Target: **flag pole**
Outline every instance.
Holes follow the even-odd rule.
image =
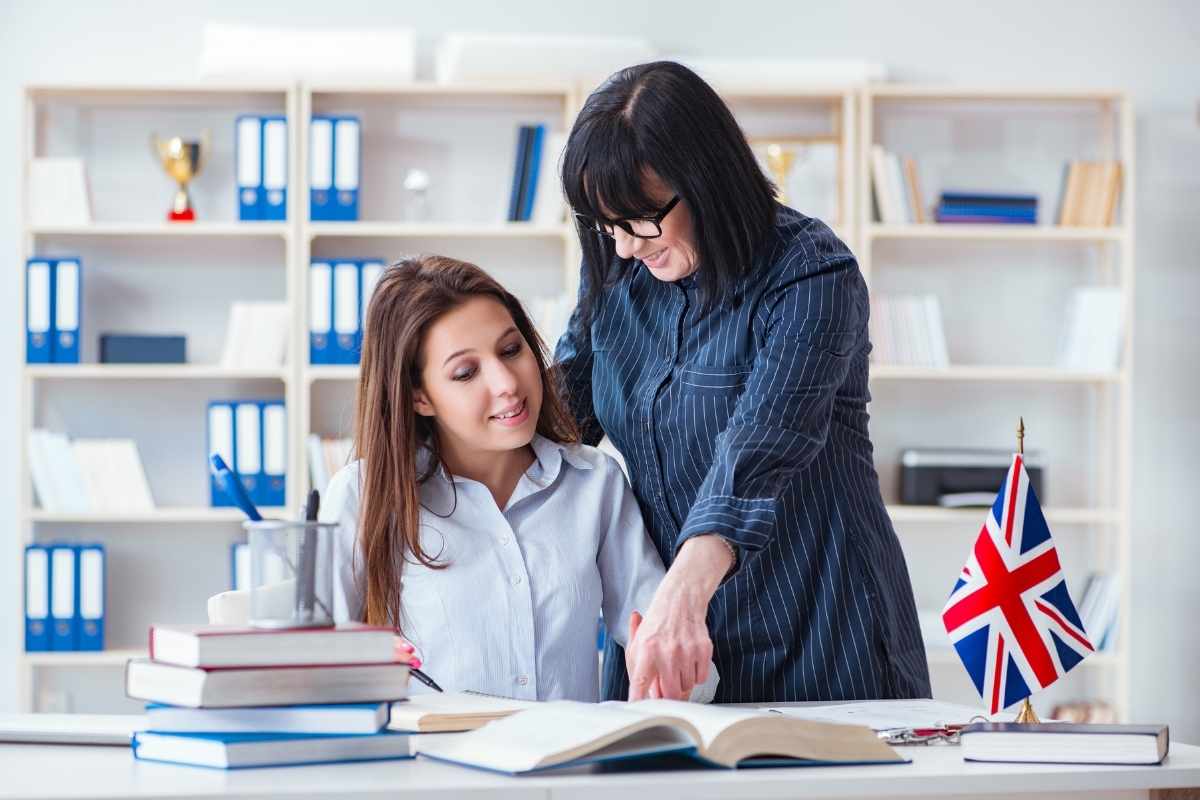
[[[1022,705],[1016,717],[1015,722],[1019,724],[1040,724],[1040,720],[1037,716],[1028,697],[1023,700]],[[1023,417],[1019,417],[1018,425],[1016,430],[1017,440],[1017,451],[1019,455],[1024,455],[1023,444],[1025,432]]]

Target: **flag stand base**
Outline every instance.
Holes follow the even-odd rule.
[[[1027,696],[1024,700],[1015,720],[1016,724],[1040,724],[1040,720],[1036,714]]]

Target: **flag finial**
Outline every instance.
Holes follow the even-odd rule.
[[[1024,454],[1023,447],[1023,443],[1025,432],[1023,417],[1019,417],[1019,420],[1016,432],[1017,434],[1017,452],[1022,455]]]

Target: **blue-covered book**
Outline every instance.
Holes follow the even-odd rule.
[[[137,759],[224,769],[412,758],[410,738],[407,734],[388,731],[367,735],[251,733],[168,733],[149,730],[136,732],[131,743],[134,755]]]
[[[376,733],[388,724],[390,702],[356,704],[325,704],[261,707],[210,708],[199,709],[152,703],[146,705],[147,728],[157,732],[193,733],[198,732],[251,733],[294,733],[360,735]]]
[[[605,762],[660,758],[668,755],[684,757],[709,767],[742,768],[761,766],[808,766],[906,763],[868,727],[811,721],[755,709],[708,705],[666,700],[651,700],[632,703],[591,704],[566,701],[543,703],[466,733],[421,737],[415,751],[424,757],[507,774],[524,774]]]

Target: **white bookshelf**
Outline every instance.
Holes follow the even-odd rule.
[[[904,547],[921,613],[939,613],[951,586],[946,566],[963,562],[986,511],[896,505],[895,471],[900,449],[909,446],[969,446],[1015,448],[1016,417],[1025,415],[1027,449],[1041,450],[1049,462],[1042,505],[1061,555],[1075,602],[1081,602],[1082,578],[1092,569],[1121,573],[1120,633],[1114,650],[1094,653],[1055,687],[1033,698],[1043,716],[1058,699],[1104,699],[1126,720],[1129,708],[1130,656],[1130,493],[1135,184],[1133,110],[1121,92],[887,85],[872,85],[861,92],[858,185],[859,263],[873,293],[922,291],[941,295],[952,364],[943,369],[872,363],[872,436],[890,515]],[[1019,191],[1039,195],[1039,225],[882,224],[873,218],[871,148],[875,144],[916,159],[925,208],[944,190]],[[1097,372],[1071,371],[1046,363],[1057,342],[1047,336],[1062,308],[1046,299],[1074,285],[1118,285],[1124,301],[1120,368]],[[1124,167],[1119,218],[1114,226],[1101,228],[1061,227],[1053,220],[1064,162],[1079,158],[1119,159]],[[935,697],[971,701],[974,692],[952,648],[930,646],[928,652]],[[968,297],[969,312],[955,313],[957,295]]]
[[[110,563],[143,546],[165,573],[151,589],[160,593],[138,622],[203,618],[203,600],[224,588],[227,544],[240,536],[240,516],[235,510],[208,508],[198,437],[204,425],[192,418],[210,397],[285,395],[290,420],[287,506],[269,513],[287,515],[309,485],[306,435],[349,436],[358,366],[309,366],[307,274],[312,258],[395,258],[412,252],[438,252],[472,261],[487,269],[523,300],[576,289],[579,257],[573,226],[499,222],[512,176],[511,136],[518,125],[537,121],[567,131],[586,92],[577,87],[547,84],[64,86],[27,89],[25,164],[36,155],[81,155],[98,170],[92,225],[22,227],[20,265],[33,253],[78,255],[83,259],[85,294],[95,266],[105,280],[159,280],[152,301],[163,308],[154,331],[174,332],[165,320],[181,319],[193,364],[156,366],[95,364],[95,318],[115,319],[102,308],[84,307],[85,364],[28,366],[21,370],[19,543],[54,538],[108,542]],[[1036,92],[905,87],[760,89],[717,86],[750,137],[828,136],[841,147],[839,216],[832,227],[852,247],[873,290],[893,269],[916,275],[920,268],[891,264],[890,248],[907,248],[932,261],[959,247],[1005,249],[1018,252],[1100,250],[1103,273],[1128,291],[1126,330],[1132,329],[1132,112],[1120,94],[1082,92]],[[1120,120],[1107,137],[1126,167],[1121,225],[1105,229],[979,226],[884,226],[870,220],[869,152],[879,105],[916,103],[929,110],[960,103],[986,114],[1011,104],[1040,108],[1108,106]],[[1042,500],[1058,539],[1080,539],[1078,549],[1114,564],[1128,564],[1129,524],[1128,468],[1131,343],[1127,334],[1122,368],[1113,372],[1079,373],[1022,361],[955,364],[942,370],[882,365],[872,366],[872,429],[881,475],[892,468],[897,445],[922,443],[901,435],[915,412],[935,418],[971,393],[1081,399],[1092,439],[1108,443],[1092,454],[1106,465],[1089,490],[1069,487]],[[147,514],[54,514],[35,508],[24,436],[36,423],[77,435],[128,435],[140,445],[161,507]],[[238,222],[232,180],[233,118],[254,111],[285,112],[289,120],[289,221],[280,223]],[[349,112],[364,118],[361,221],[350,223],[308,221],[308,122],[313,112]],[[216,365],[228,304],[243,297],[286,300],[292,310],[288,365],[277,370],[229,370]],[[213,158],[193,189],[201,219],[191,226],[162,223],[172,187],[144,146],[149,131],[186,133],[208,126],[215,142]],[[888,511],[909,554],[965,550],[983,518],[979,511],[898,505],[885,480]],[[56,686],[78,668],[115,667],[140,654],[144,633],[109,617],[108,650],[101,653],[22,653],[18,659],[24,709],[36,707],[40,672],[53,669]],[[428,219],[406,220],[399,185],[409,166],[429,167],[434,180]],[[1117,651],[1090,657],[1086,675],[1116,676],[1111,695],[1123,709],[1128,692],[1128,628]],[[1054,418],[1030,418],[1024,409],[992,405],[1007,431],[1018,413],[1026,413],[1033,449],[1048,429],[1068,423],[1081,413],[1064,407]],[[191,429],[180,453],[165,453],[159,415]],[[107,609],[130,609],[129,585],[116,585],[110,572]],[[961,561],[915,589],[947,591]],[[930,649],[934,673],[955,671],[945,653]],[[95,132],[111,124],[131,145]],[[1129,619],[1127,573],[1121,618]],[[95,393],[113,398],[97,413]],[[226,280],[234,282],[224,296],[212,289]],[[1109,411],[1097,412],[1105,398],[1116,399]],[[107,291],[95,303],[115,303]],[[168,600],[168,589],[186,600]]]

